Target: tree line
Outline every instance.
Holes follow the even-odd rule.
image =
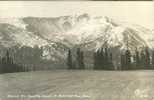
[[[130,53],[132,52],[128,49],[123,52],[121,52],[119,56],[120,58],[118,69],[119,70],[128,70],[145,69],[154,69],[154,50],[151,51],[149,48],[145,48],[139,51],[136,48],[135,53]],[[104,47],[106,48],[101,48],[101,49],[94,52],[93,53],[93,69],[96,70],[115,70],[115,65],[113,63],[114,59],[113,58],[113,54],[115,54],[111,52],[110,48]],[[67,63],[68,69],[85,69],[86,67],[84,63],[84,52],[79,48],[77,48],[76,55],[76,63],[78,64],[74,64],[74,61],[72,60],[74,55],[72,55],[72,51],[70,49],[68,50]],[[117,57],[118,59],[118,56]]]
[[[154,69],[154,51],[153,49],[150,53],[150,49],[146,48],[144,48],[144,49],[140,51],[136,49],[134,54],[131,54],[130,50],[126,50],[124,54],[121,54],[121,70],[125,70],[140,69]]]
[[[0,50],[0,73],[4,73],[21,72],[32,71],[37,70],[38,66],[44,67],[49,62],[45,61],[44,66],[40,65],[43,63],[42,55],[43,57],[43,48],[41,47],[36,46],[32,47],[22,46],[24,47],[14,47],[7,49]],[[119,64],[119,70],[126,70],[145,69],[154,69],[154,50],[150,50],[149,48],[145,48],[141,50],[137,50],[137,48],[133,54],[130,49],[125,50],[121,53],[116,58],[120,57]],[[113,59],[114,52],[110,52],[112,51],[111,48],[104,47],[92,53],[93,57],[93,69],[96,70],[113,70],[117,69],[115,67],[116,65],[112,62],[115,62],[115,58]],[[86,69],[87,66],[86,65],[84,57],[85,56],[84,53],[85,53],[81,48],[77,48],[74,53],[71,49],[68,50],[67,59],[67,65],[68,69]],[[50,64],[54,64],[51,62],[50,60]]]
[[[9,51],[6,51],[6,52],[5,56],[1,57],[0,60],[0,73],[8,73],[19,72],[23,72],[28,70],[24,69],[24,67],[20,66],[14,62],[13,58],[11,57]]]
[[[24,47],[20,47],[4,48],[4,49],[0,51],[1,54],[0,59],[0,73],[6,73],[19,72],[23,72],[36,70],[36,67],[40,64],[42,59],[41,59],[43,51],[43,49],[37,46],[32,47],[22,46]]]
[[[97,70],[101,69],[108,70],[113,70],[114,68],[112,60],[112,52],[111,54],[107,48],[103,48],[95,52],[94,53],[94,65],[93,69],[99,69]]]
[[[73,61],[72,53],[70,49],[68,50],[68,54],[67,61],[68,69],[85,69],[84,58],[83,51],[79,48],[77,48],[76,55],[76,62]]]
[[[102,47],[102,49],[95,52],[94,53],[93,55],[94,65],[93,69],[100,70],[100,69],[109,70],[113,70],[114,68],[114,66],[112,60],[112,53],[108,52],[108,48],[104,48],[104,50]],[[68,50],[67,63],[68,69],[85,69],[84,56],[84,52],[79,48],[78,47],[76,53],[75,57],[76,55],[75,59],[76,58],[75,60],[76,62],[73,61],[72,53],[70,49]]]

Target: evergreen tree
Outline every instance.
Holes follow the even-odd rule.
[[[97,52],[94,52],[94,69],[101,69],[100,65],[101,67],[100,63],[101,65],[101,61],[100,57],[101,53],[99,51],[95,51]]]
[[[131,69],[131,54],[129,50],[127,49],[125,53],[125,59],[126,63],[125,61],[126,66],[125,64],[126,68],[125,67],[126,70]]]
[[[137,68],[136,59],[137,61],[136,56],[136,54],[134,54],[133,56],[132,54],[132,59],[133,57],[131,64],[131,69],[136,69]]]
[[[85,69],[84,61],[84,57],[83,52],[79,49],[81,48],[77,48],[77,61],[78,69]]]
[[[121,58],[120,56],[121,60],[121,70],[125,70],[126,60],[125,61],[126,58],[124,54],[121,54]]]
[[[109,64],[108,53],[108,49],[106,47],[105,50],[104,61],[104,65],[105,69],[109,69],[108,66],[109,68]]]
[[[80,52],[80,48],[77,48],[77,53],[76,51],[77,56],[76,61],[77,59],[77,67],[79,68],[81,65],[81,61]]]
[[[142,69],[145,68],[146,62],[145,63],[146,59],[145,61],[146,56],[143,50],[142,49],[140,56],[141,54],[141,60],[140,58],[141,62],[140,60],[140,65]]]
[[[94,65],[93,69],[98,69],[98,63],[97,56],[98,58],[97,54],[97,50],[95,53],[94,51],[93,57],[94,61]]]
[[[81,60],[81,65],[79,69],[85,69],[84,59],[84,55],[82,50],[80,53],[81,58],[80,56]]]
[[[113,60],[112,57],[112,53],[110,53],[109,65],[109,69],[112,70],[114,70]]]
[[[154,50],[152,50],[152,64],[154,67]]]
[[[136,48],[135,55],[135,63],[137,69],[140,65],[140,58],[138,50]]]
[[[0,55],[0,73],[2,73],[2,57]]]
[[[72,58],[71,50],[69,49],[68,51],[67,62],[68,69],[73,69]]]
[[[99,69],[105,69],[105,53],[103,48],[102,47],[99,53],[98,51],[98,61],[99,61],[98,65]]]
[[[148,48],[146,48],[145,51],[145,65],[146,69],[148,67],[150,67],[150,54],[148,50]]]

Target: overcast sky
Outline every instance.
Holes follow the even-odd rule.
[[[149,28],[154,29],[154,3],[150,2],[119,2],[121,1],[111,2],[85,1],[71,1],[64,1],[66,2],[58,1],[56,2],[50,1],[8,1],[0,1],[0,17],[24,17],[28,16],[43,17],[52,17],[68,15],[80,14],[85,13],[89,13],[90,15],[103,16],[107,16],[115,19],[131,22],[129,23],[139,24],[145,27]]]

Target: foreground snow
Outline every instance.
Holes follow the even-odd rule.
[[[46,71],[22,73],[18,73],[4,74],[0,75],[0,100],[154,100],[154,71],[91,71],[93,70],[85,71],[74,71],[60,70],[57,70],[53,71]]]

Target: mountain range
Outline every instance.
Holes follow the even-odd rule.
[[[123,20],[117,20],[104,16],[97,16],[93,17],[85,13],[85,14],[69,16],[49,17],[51,18],[41,17],[42,18],[37,17],[33,17],[13,18],[0,18],[0,48],[7,47],[17,46],[21,47],[24,46],[28,46],[32,47],[36,45],[37,45],[44,48],[44,52],[43,54],[45,59],[58,60],[66,59],[67,51],[69,48],[72,49],[79,47],[84,51],[91,52],[96,51],[103,47],[103,46],[107,46],[111,48],[115,48],[120,51],[124,50],[128,48],[132,51],[146,47],[153,49],[154,47],[154,31],[146,28],[141,25],[138,25],[122,21]],[[90,59],[88,55],[85,59],[85,60]],[[115,52],[117,51],[112,51]]]

